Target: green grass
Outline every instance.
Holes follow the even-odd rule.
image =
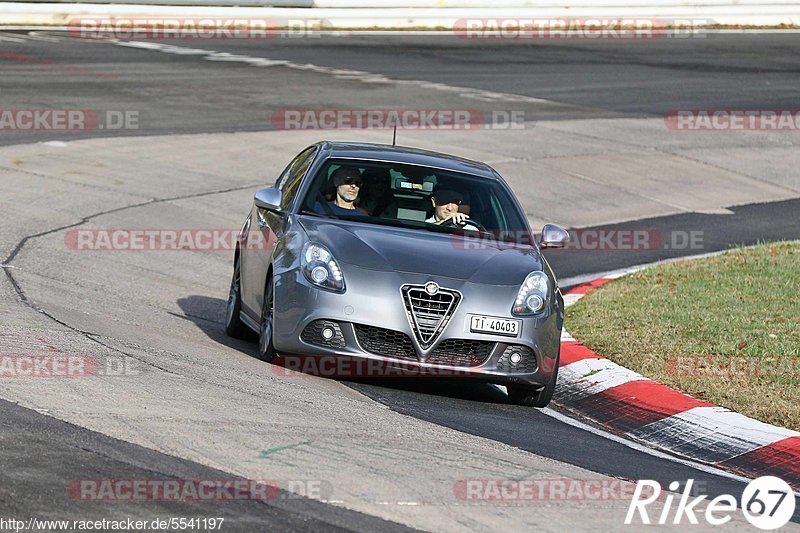
[[[800,430],[800,242],[784,242],[737,249],[716,257],[654,267],[613,281],[592,292],[567,310],[566,328],[573,336],[598,353],[645,376],[697,397],[769,423]]]

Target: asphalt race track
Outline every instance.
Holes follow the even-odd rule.
[[[334,35],[261,41],[99,42],[72,38],[62,32],[0,32],[0,109],[89,109],[101,117],[128,112],[136,126],[70,131],[0,129],[0,255],[5,273],[0,291],[0,354],[64,353],[95,357],[106,370],[82,379],[0,378],[0,517],[74,519],[185,517],[225,517],[224,531],[344,529],[364,531],[533,529],[620,529],[630,499],[589,502],[556,501],[506,505],[460,500],[453,487],[467,479],[614,479],[696,480],[710,496],[741,493],[744,481],[648,452],[547,411],[510,405],[499,387],[441,381],[370,380],[350,382],[291,376],[254,358],[255,345],[226,338],[222,327],[231,268],[231,252],[82,252],[69,247],[69,232],[80,228],[239,228],[257,188],[270,184],[297,151],[321,138],[391,141],[389,130],[284,130],[273,118],[286,109],[470,109],[487,117],[514,111],[525,117],[518,128],[457,131],[398,131],[398,142],[487,161],[508,178],[535,227],[550,221],[596,233],[646,231],[654,244],[643,249],[581,247],[547,252],[548,261],[566,285],[589,274],[768,240],[800,238],[800,134],[796,131],[692,132],[669,130],[662,117],[675,109],[797,109],[800,80],[800,41],[795,34],[712,34],[699,38],[617,41],[504,42],[463,40],[447,36]],[[282,490],[267,502],[82,501],[65,488],[80,479],[276,480]],[[727,528],[749,526],[739,513]],[[800,504],[789,529],[800,523]]]

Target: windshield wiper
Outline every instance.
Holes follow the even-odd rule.
[[[323,214],[315,211],[303,210],[298,214],[306,215],[310,215],[318,217],[332,219],[350,221],[358,221],[375,224],[399,225],[394,220],[374,218],[367,215],[363,215],[327,214]]]
[[[334,215],[335,218],[350,221],[355,221],[367,223],[375,225],[384,225],[396,227],[400,227],[414,229],[417,227],[415,226],[406,224],[405,221],[394,219],[383,218],[366,215]]]

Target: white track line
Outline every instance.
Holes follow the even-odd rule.
[[[56,37],[39,35],[42,32],[31,31],[26,34],[25,37],[32,40],[48,42],[61,42],[62,39]]]
[[[25,39],[15,36],[11,36],[6,34],[0,33],[0,41],[16,42],[19,43],[25,42]]]
[[[379,83],[414,86],[426,89],[454,93],[461,97],[484,101],[497,102],[497,101],[547,104],[563,106],[564,104],[544,99],[515,94],[498,92],[450,85],[421,80],[408,80],[396,79],[380,74],[357,70],[347,69],[340,69],[308,63],[297,63],[287,60],[237,54],[151,42],[131,41],[122,41],[110,39],[101,42],[115,44],[119,46],[149,50],[178,55],[197,55],[208,61],[231,62],[242,63],[257,67],[281,67],[304,71],[330,75],[340,79],[350,79],[372,84]]]

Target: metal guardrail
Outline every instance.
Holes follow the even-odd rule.
[[[14,3],[27,4],[104,4],[127,5],[151,5],[194,6],[257,7],[294,8],[312,8],[316,7],[314,0],[14,0]]]
[[[797,0],[612,0],[455,0],[313,0],[313,6],[319,8],[504,8],[544,9],[561,7],[566,8],[592,8],[605,9],[611,7],[640,8],[647,9],[662,7],[741,6],[780,5],[800,5]]]
[[[659,8],[729,6],[733,8],[751,7],[757,9],[762,6],[797,6],[797,12],[800,13],[800,2],[796,0],[645,0],[637,4],[627,0],[498,0],[494,1],[488,0],[77,0],[15,0],[21,3],[113,4],[159,5],[228,6],[294,8],[390,9],[408,8],[439,9],[443,8],[492,9],[520,8],[544,10],[555,8],[594,8],[605,11],[609,8],[623,8],[648,10]]]
[[[11,2],[0,1],[0,25],[65,25],[79,16],[120,18],[163,17],[253,17],[291,26],[295,20],[316,19],[318,29],[370,29],[375,28],[408,29],[429,28],[437,29],[457,28],[466,21],[497,20],[520,21],[550,19],[581,20],[650,19],[668,27],[671,21],[684,21],[677,26],[752,25],[761,26],[800,25],[800,0],[641,0],[637,3],[621,0],[490,0],[27,0]]]

